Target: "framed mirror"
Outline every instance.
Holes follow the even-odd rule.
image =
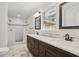
[[[35,29],[37,30],[41,29],[41,16],[39,16],[35,18]]]
[[[59,10],[59,29],[79,29],[79,2],[65,2],[61,4],[60,3]]]

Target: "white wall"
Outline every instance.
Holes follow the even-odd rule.
[[[29,28],[35,28],[35,21],[33,16],[31,16],[27,19],[29,26]]]
[[[27,18],[28,26],[28,33],[35,33],[35,18],[33,16],[29,16],[31,17]]]
[[[8,37],[7,33],[8,27],[7,29],[8,25],[8,22],[7,24],[8,20],[8,17],[6,16],[8,16],[7,3],[0,3],[0,47],[3,47],[7,46],[7,39],[8,39],[7,35]]]
[[[0,3],[0,54],[1,54],[1,51],[4,52],[4,51],[7,51],[7,42],[8,42],[8,6],[7,3],[2,3],[2,2]],[[3,49],[2,48],[3,48]],[[1,50],[2,49],[2,50]]]

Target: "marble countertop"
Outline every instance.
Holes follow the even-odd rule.
[[[74,54],[78,56],[79,56],[79,40],[78,39],[74,39],[74,41],[70,42],[72,41],[66,41],[63,37],[61,38],[57,38],[53,37],[55,38],[51,37],[41,36],[40,35],[32,34],[27,34],[30,36],[39,40],[47,43],[51,45],[59,48]]]

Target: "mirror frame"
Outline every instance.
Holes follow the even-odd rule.
[[[68,4],[70,2],[64,2],[60,4],[59,7],[59,29],[79,29],[79,26],[64,26],[66,27],[62,26],[62,18],[63,14],[62,13],[62,8],[63,10],[62,6]]]
[[[35,18],[35,30],[40,30],[41,28],[41,16],[39,16]],[[37,26],[37,20],[39,22],[39,26]]]

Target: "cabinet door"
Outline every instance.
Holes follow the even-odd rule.
[[[56,49],[56,48],[48,44],[47,43],[46,50],[46,55],[45,53],[46,57],[58,57],[61,56],[57,53],[59,53]]]
[[[30,38],[31,37],[27,36],[27,47],[29,50],[30,46],[29,47],[30,44],[30,40],[29,42]]]
[[[30,50],[33,55],[34,53],[34,40],[31,36],[30,38]]]
[[[27,36],[27,47],[32,54],[33,56],[37,57],[39,54],[39,49],[38,44],[39,44],[38,40],[29,36]]]
[[[39,46],[39,41],[36,39],[34,39],[34,56],[37,57],[38,57],[39,53],[39,49],[38,44]]]
[[[27,37],[27,46],[31,53],[33,53],[34,47],[34,39],[32,37],[28,36]]]
[[[53,50],[47,49],[46,48],[45,56],[48,57],[55,57],[60,56],[56,54]]]
[[[39,41],[39,57],[45,57],[45,44],[43,42]]]

